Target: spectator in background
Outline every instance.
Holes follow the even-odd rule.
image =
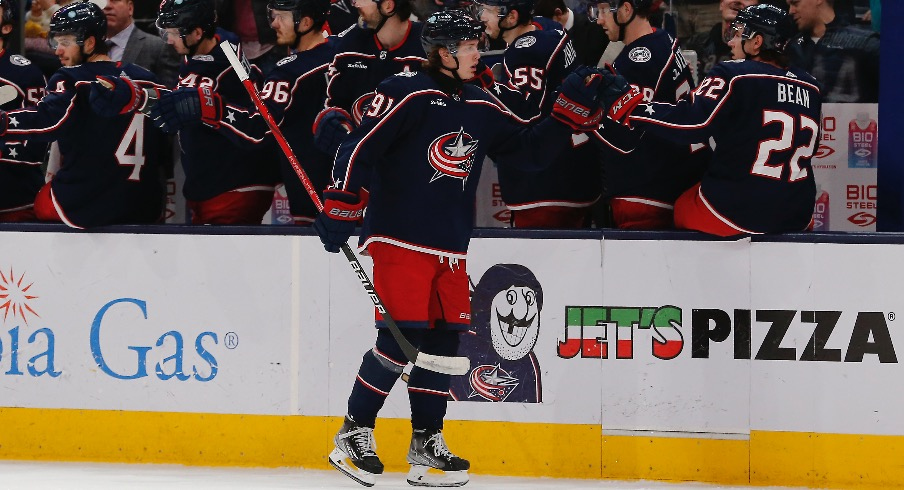
[[[685,46],[690,38],[696,34],[705,33],[714,24],[720,21],[720,6],[716,0],[673,0],[665,4],[670,8],[675,19],[676,29],[676,36],[680,45]],[[657,24],[654,19],[653,24]]]
[[[571,39],[576,52],[578,63],[590,66],[597,66],[609,42],[605,32],[598,24],[591,22],[583,10],[575,11],[567,7],[564,0],[537,0],[534,9],[534,14],[554,20],[563,26]]]
[[[107,20],[107,43],[109,47],[109,55],[112,60],[135,64],[143,67],[156,74],[159,83],[171,88],[177,83],[179,58],[175,50],[162,41],[158,35],[152,35],[143,31],[135,26],[133,17],[134,11],[133,0],[108,0],[103,10]]]
[[[222,28],[235,33],[240,39],[244,52],[250,63],[255,64],[262,72],[266,78],[275,67],[276,62],[289,54],[287,48],[276,46],[276,38],[275,31],[271,28],[267,8],[268,0],[217,0],[217,25]]]
[[[800,32],[787,48],[791,64],[810,72],[823,86],[823,102],[858,102],[873,103],[878,102],[879,62],[879,34],[869,29],[851,25],[846,17],[836,15],[833,0],[787,0],[790,13]]]
[[[708,31],[700,32],[691,37],[686,44],[687,49],[694,50],[697,54],[699,79],[701,79],[719,62],[732,59],[732,54],[728,42],[731,38],[731,25],[740,10],[749,6],[758,4],[759,0],[721,0],[719,6],[722,18],[721,22],[716,24]]]

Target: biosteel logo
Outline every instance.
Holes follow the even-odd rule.
[[[557,354],[560,358],[627,359],[653,357],[666,361],[676,358],[685,351],[685,336],[690,334],[690,357],[708,359],[713,349],[729,350],[736,360],[811,361],[861,363],[866,356],[875,356],[880,363],[898,363],[888,324],[897,318],[894,312],[871,311],[850,313],[840,311],[719,309],[693,309],[687,326],[681,307],[667,306],[653,307],[566,306],[566,323],[563,337],[557,344]],[[804,349],[782,345],[792,325],[797,333],[803,329],[811,333]],[[832,335],[840,325],[843,332],[850,332],[844,349],[827,347],[830,338],[836,346],[839,341]],[[763,340],[757,347],[751,342],[753,331],[758,339],[765,332]]]

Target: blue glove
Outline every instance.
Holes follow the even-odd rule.
[[[219,127],[223,111],[223,105],[221,97],[208,86],[195,88],[180,88],[172,92],[161,95],[160,99],[150,110],[148,114],[155,126],[167,133],[175,133],[187,126],[203,123],[215,128]]]
[[[599,96],[598,89],[603,77],[598,69],[581,66],[568,75],[560,86],[560,90],[550,115],[557,120],[569,126],[575,131],[591,131],[597,129],[602,118],[602,109],[598,104]]]
[[[92,83],[89,98],[90,104],[94,112],[103,117],[112,117],[137,111],[146,112],[157,98],[157,93],[155,89],[144,89],[128,78],[108,76],[97,76],[97,82]]]
[[[642,102],[643,97],[639,90],[628,83],[625,78],[617,74],[611,65],[606,64],[600,73],[603,78],[598,88],[600,104],[607,112],[610,119],[625,125],[629,125],[628,118],[636,106]]]
[[[342,245],[345,245],[354,231],[357,222],[363,215],[364,203],[359,196],[350,192],[332,189],[324,190],[324,207],[313,223],[313,228],[317,232],[326,251],[333,253],[338,253]]]
[[[354,128],[354,124],[351,117],[347,111],[337,107],[327,107],[318,114],[314,121],[312,129],[314,136],[314,143],[317,148],[328,155],[336,155],[338,149],[342,142]]]

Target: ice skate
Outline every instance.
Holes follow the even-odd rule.
[[[412,466],[407,476],[408,483],[414,486],[443,487],[455,487],[464,485],[470,480],[467,470],[471,467],[469,462],[451,453],[446,445],[440,430],[414,430],[407,458],[407,460]],[[440,470],[443,474],[427,473],[430,469]]]
[[[329,463],[338,470],[364,486],[374,486],[376,479],[376,475],[383,473],[384,467],[375,452],[376,446],[372,428],[357,425],[354,420],[347,416],[342,427],[334,439],[336,447],[329,455]]]

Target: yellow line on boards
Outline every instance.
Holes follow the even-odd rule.
[[[904,436],[884,436],[752,431],[749,440],[712,438],[605,435],[599,425],[460,421],[446,421],[444,435],[452,452],[472,461],[472,473],[508,476],[671,481],[692,481],[737,485],[806,486],[824,488],[904,488],[904,466],[900,463],[904,448]],[[213,466],[329,468],[326,457],[333,446],[332,439],[341,424],[341,417],[250,415],[55,409],[0,408],[0,459],[173,464]],[[389,472],[403,472],[409,468],[405,461],[411,430],[408,419],[379,419],[375,433],[379,454]]]

